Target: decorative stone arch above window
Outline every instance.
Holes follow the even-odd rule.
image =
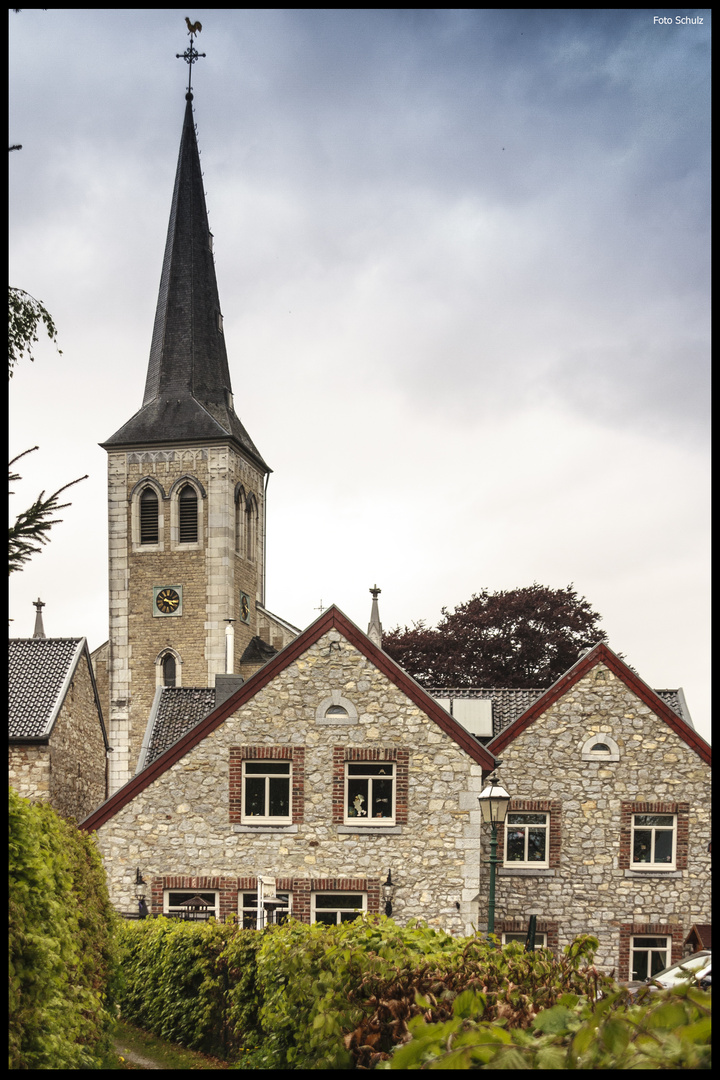
[[[163,504],[167,498],[163,486],[152,476],[145,476],[135,484],[129,496],[131,515],[131,541],[133,551],[164,551],[164,517]],[[148,499],[148,495],[154,495],[157,500],[154,506],[152,499]]]
[[[341,690],[333,690],[330,696],[323,699],[317,707],[315,717],[316,723],[324,725],[353,725],[358,723],[358,713],[353,703],[343,696]]]
[[[206,491],[198,479],[186,473],[174,482],[169,492],[170,506],[170,525],[171,547],[186,550],[194,550],[202,547],[204,516],[203,502],[206,498]]]
[[[581,760],[585,761],[606,762],[620,761],[620,750],[618,745],[612,737],[606,733],[600,733],[592,736],[583,743],[581,750]]]
[[[171,685],[177,687],[182,686],[182,659],[179,653],[173,648],[168,646],[161,651],[156,658],[155,662],[156,678],[156,687],[162,687]],[[174,682],[170,683],[166,681],[167,674],[170,660],[174,661]]]

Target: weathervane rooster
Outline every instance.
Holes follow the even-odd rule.
[[[188,28],[188,34],[193,35],[199,33],[202,29],[201,23],[197,20],[195,23],[191,23],[189,17],[184,17]]]

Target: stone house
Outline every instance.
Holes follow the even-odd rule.
[[[9,783],[21,796],[49,802],[60,814],[82,819],[107,797],[107,756],[109,745],[86,638],[33,638],[9,640]]]
[[[359,911],[378,912],[388,902],[402,923],[415,916],[456,933],[470,932],[477,919],[479,862],[477,799],[493,756],[334,606],[197,724],[164,750],[157,745],[144,768],[81,824],[84,829],[95,832],[108,875],[112,903],[124,913],[136,909],[136,879],[143,878],[151,912],[171,913],[197,893],[217,917],[232,915],[255,925],[259,887],[271,880],[284,910],[304,921],[341,921]]]
[[[506,825],[499,828],[498,854],[504,859],[497,878],[496,931],[505,938],[525,931],[529,914],[537,914],[540,943],[562,948],[578,933],[592,933],[601,940],[597,962],[621,980],[640,979],[683,957],[683,943],[694,925],[710,923],[710,747],[678,713],[684,711],[675,691],[654,691],[603,643],[586,654],[559,680],[486,745],[501,763],[498,776],[511,797]]]

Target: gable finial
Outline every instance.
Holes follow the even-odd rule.
[[[33,602],[36,612],[35,625],[33,634],[33,638],[38,639],[45,639],[46,635],[44,630],[42,614],[42,609],[45,605],[39,597],[38,600]]]
[[[182,58],[189,64],[189,76],[186,100],[192,100],[191,82],[192,66],[199,58],[205,58],[205,54],[200,54],[194,47],[194,43],[195,35],[201,32],[202,28],[201,23],[198,21],[191,23],[189,18],[185,17],[186,22],[191,40],[189,48],[182,54],[176,54],[176,58]]]

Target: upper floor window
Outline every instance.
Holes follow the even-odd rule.
[[[179,543],[196,543],[198,539],[198,501],[196,491],[190,484],[186,484],[179,493],[178,501],[179,517],[179,528],[178,535]]]
[[[145,487],[140,497],[140,544],[157,544],[159,540],[159,504],[156,492],[150,487]]]
[[[345,823],[366,825],[381,824],[385,825],[395,823],[395,767],[393,762],[346,762],[345,767],[346,774]]]
[[[548,836],[549,820],[549,813],[526,813],[508,812],[505,828],[505,856],[504,861],[506,866],[520,867],[547,868],[549,864],[549,840]]]
[[[672,814],[636,813],[632,817],[631,862],[631,869],[654,869],[675,870],[676,831],[676,816]]]
[[[271,823],[276,824],[288,824],[292,822],[291,809],[291,764],[288,760],[243,761],[243,800],[242,821],[251,824]]]

